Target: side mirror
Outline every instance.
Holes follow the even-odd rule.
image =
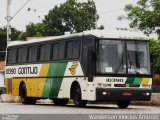
[[[88,81],[91,82],[93,81],[93,77],[95,73],[95,69],[96,57],[95,51],[94,47],[90,46],[92,47],[88,47]]]

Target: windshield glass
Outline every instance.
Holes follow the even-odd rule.
[[[106,73],[111,74],[127,74],[125,73],[132,74],[150,74],[150,70],[149,51],[149,47],[147,42],[130,41],[106,40],[100,40],[99,43],[98,47],[97,60],[97,65],[96,63],[97,69],[97,73],[101,73],[106,74]]]
[[[144,74],[150,74],[150,66],[149,51],[149,47],[148,43],[144,42],[139,42],[131,41],[129,42],[128,40],[127,45],[127,49],[128,65],[128,73],[131,74],[137,74],[135,73]]]

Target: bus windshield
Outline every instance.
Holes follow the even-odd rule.
[[[134,41],[116,40],[99,40],[97,56],[96,69],[97,73],[108,74],[150,74],[150,64],[149,51],[149,47],[148,42]]]

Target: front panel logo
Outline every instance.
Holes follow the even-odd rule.
[[[79,65],[77,64],[73,65],[69,68],[69,69],[72,75],[75,75],[77,66]]]

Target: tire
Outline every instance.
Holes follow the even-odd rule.
[[[60,99],[57,98],[53,99],[54,104],[60,106],[64,106],[68,103],[69,99]]]
[[[120,108],[127,108],[129,106],[130,102],[129,100],[124,100],[126,101],[117,101],[117,106]]]
[[[85,107],[87,103],[87,101],[86,100],[82,100],[81,95],[81,89],[79,85],[80,84],[76,84],[72,92],[73,92],[73,101],[76,107]]]
[[[21,90],[20,93],[21,100],[22,104],[35,104],[36,102],[36,98],[28,97],[27,96],[26,86],[27,85],[23,84],[20,90]]]

